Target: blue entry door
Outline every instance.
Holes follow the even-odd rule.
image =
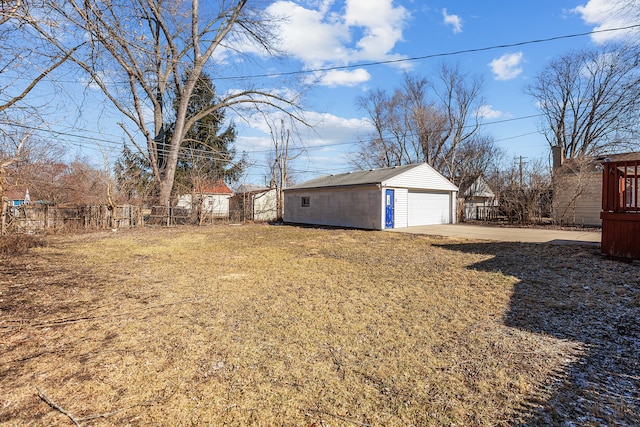
[[[390,189],[386,189],[385,199],[385,228],[394,228],[394,190]]]

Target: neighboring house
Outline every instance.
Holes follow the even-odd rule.
[[[490,211],[496,209],[497,205],[497,200],[494,193],[486,181],[482,176],[479,176],[469,187],[464,193],[463,197],[464,211],[464,219],[473,220],[488,220],[491,213]]]
[[[426,163],[421,163],[395,167],[354,172],[320,177],[285,189],[285,222],[370,229],[384,229],[433,224],[456,223],[456,203],[458,188]]]
[[[600,215],[602,210],[602,163],[606,161],[625,161],[640,160],[640,153],[636,152],[588,157],[576,159],[564,159],[559,150],[554,147],[553,158],[553,199],[552,208],[554,221],[558,224],[593,226],[602,226]]]
[[[233,193],[223,181],[197,186],[192,194],[181,195],[178,200],[176,207],[189,210],[198,208],[196,203],[201,203],[202,212],[212,217],[225,218],[229,218],[229,201]]]
[[[9,206],[15,207],[19,207],[25,204],[29,204],[31,200],[30,198],[29,189],[26,187],[10,187],[5,193],[5,200],[8,202]]]
[[[232,220],[241,222],[248,221],[265,222],[277,220],[277,190],[274,188],[269,188],[252,185],[242,184],[236,191],[230,202],[231,216]]]
[[[20,208],[30,203],[30,197],[28,187],[22,187],[14,186],[7,189],[4,193],[4,195],[0,194],[0,232],[4,232],[8,222],[12,216],[14,218],[22,217]]]

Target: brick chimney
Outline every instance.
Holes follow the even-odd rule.
[[[554,170],[558,168],[563,165],[564,159],[564,150],[562,146],[552,146],[551,149],[552,151],[553,161],[552,165]]]

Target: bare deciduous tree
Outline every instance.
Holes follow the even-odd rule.
[[[28,6],[22,0],[0,1],[0,74],[1,78],[0,83],[0,202],[4,203],[4,196],[8,183],[7,179],[11,168],[33,156],[36,141],[29,132],[24,130],[33,126],[26,126],[27,121],[33,122],[37,119],[40,105],[29,105],[24,101],[33,89],[69,58],[67,54],[52,54],[44,39],[31,32],[23,25]],[[70,52],[74,52],[77,47],[70,47]]]
[[[498,198],[499,208],[506,216],[509,222],[526,223],[539,222],[544,218],[548,217],[551,212],[551,203],[550,192],[552,188],[550,170],[541,159],[525,162],[521,158],[513,164],[503,169],[495,169],[487,178],[489,185]]]
[[[462,145],[457,155],[453,160],[453,169],[457,171],[456,182],[460,189],[460,194],[464,194],[469,187],[480,177],[493,167],[501,162],[505,154],[501,148],[495,146],[492,139],[482,135],[478,135]]]
[[[272,186],[276,188],[277,194],[277,220],[282,219],[284,208],[284,188],[290,184],[289,163],[301,155],[302,150],[295,154],[290,153],[293,148],[292,126],[295,130],[295,125],[293,122],[291,127],[286,127],[284,119],[279,120],[279,126],[274,122],[267,120],[271,135],[274,150],[273,157],[273,163],[271,168],[272,178]]]
[[[10,167],[11,168],[24,159],[26,155],[24,146],[30,135],[24,135],[16,140],[10,135],[2,134],[0,138],[2,145],[0,145],[0,207],[1,219],[0,234],[5,234],[5,218],[6,212],[5,193],[9,183],[8,176]]]
[[[193,123],[221,108],[238,108],[243,105],[268,104],[284,110],[293,107],[294,101],[273,91],[264,91],[251,87],[227,92],[214,104],[193,115],[187,114],[189,100],[199,78],[205,69],[213,65],[214,54],[236,53],[250,45],[252,49],[259,47],[264,53],[275,54],[276,35],[272,32],[274,18],[267,16],[263,10],[249,8],[247,0],[219,1],[212,2],[163,0],[104,1],[98,0],[46,0],[50,8],[49,15],[56,25],[44,26],[36,18],[31,23],[62,52],[69,53],[68,40],[89,40],[84,47],[69,55],[90,77],[92,85],[96,85],[121,113],[134,125],[133,130],[127,130],[133,143],[137,143],[136,135],[143,135],[144,145],[136,144],[152,166],[160,204],[169,207],[179,153],[186,133]],[[165,130],[168,120],[165,108],[170,101],[167,96],[174,92],[177,97],[173,132],[170,139],[165,138]],[[63,30],[66,37],[57,37]],[[220,74],[211,71],[213,77]]]
[[[393,107],[391,99],[387,93],[381,89],[374,89],[366,96],[361,96],[356,99],[356,105],[368,114],[370,123],[374,127],[374,132],[367,136],[367,140],[361,142],[361,146],[359,151],[353,154],[351,161],[357,168],[364,169],[382,167],[389,167],[403,164],[410,161],[410,159],[403,159],[402,140],[398,141],[394,136],[389,128],[392,118],[391,118]]]
[[[16,15],[22,5],[22,0],[2,0],[0,3],[0,26]]]
[[[631,47],[620,45],[607,45],[591,50],[584,50],[567,53],[552,60],[545,69],[540,72],[533,83],[526,88],[527,92],[537,100],[544,117],[541,131],[545,136],[551,147],[562,147],[565,157],[570,158],[600,154],[607,151],[617,151],[628,149],[639,129],[640,107],[640,69],[638,65],[638,50]]]
[[[479,132],[480,118],[479,108],[482,104],[482,82],[479,78],[465,74],[457,67],[442,65],[436,80],[432,82],[424,78],[406,75],[403,86],[390,96],[384,90],[376,90],[356,100],[357,105],[368,114],[374,131],[369,140],[362,143],[359,151],[354,154],[351,161],[358,167],[388,167],[426,161],[458,186],[477,172],[466,169],[488,164],[493,152],[493,140]]]

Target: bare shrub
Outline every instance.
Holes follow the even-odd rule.
[[[0,236],[0,255],[23,255],[27,253],[30,248],[37,247],[42,247],[46,246],[46,240],[41,236],[18,234],[11,234]]]

